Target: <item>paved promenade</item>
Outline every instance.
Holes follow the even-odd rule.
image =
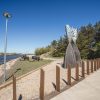
[[[60,94],[52,99],[50,100],[100,100],[100,68],[99,70],[90,75],[82,81],[77,84],[69,89]]]

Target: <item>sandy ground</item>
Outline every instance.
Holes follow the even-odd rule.
[[[17,81],[17,100],[20,94],[22,94],[22,98],[24,98],[21,100],[39,100],[39,95],[40,79],[40,70],[38,70],[32,73]],[[60,79],[61,83],[60,85],[61,89],[65,88],[67,84],[66,85],[67,77],[67,69],[62,68],[61,65],[63,61],[62,59],[56,59],[56,60],[49,64],[43,68],[45,72],[45,95],[48,95],[54,92],[55,90],[54,86],[56,79],[56,65],[58,65],[60,67],[61,75]],[[8,85],[10,86],[4,88],[0,90],[0,100],[12,100],[12,95],[13,91],[12,90],[12,85]],[[74,80],[75,76],[75,70],[76,69],[72,68],[72,80],[70,81],[76,81]],[[81,70],[80,73],[81,75]]]
[[[6,63],[6,71],[10,70],[11,68],[19,58],[11,60]],[[4,72],[4,64],[0,65],[0,77],[3,76]]]

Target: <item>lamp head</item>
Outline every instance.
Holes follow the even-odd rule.
[[[8,12],[4,12],[3,16],[7,18],[10,18],[11,16]]]

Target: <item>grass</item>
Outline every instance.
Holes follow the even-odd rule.
[[[56,59],[60,59],[64,58],[64,56],[58,57],[53,57],[51,54],[51,52],[48,52],[41,55],[42,56],[46,58],[51,58]]]
[[[59,59],[64,58],[64,56],[58,57],[54,57],[51,55],[46,53],[45,55],[44,53],[44,57],[47,58]],[[46,54],[47,54],[47,55],[46,56]]]
[[[46,58],[49,58],[58,59],[65,58],[63,56],[59,57],[54,57],[50,55],[46,56]]]
[[[12,75],[13,72],[17,78],[18,77],[31,71],[43,66],[44,65],[45,65],[49,63],[53,61],[51,60],[41,60],[39,61],[17,61],[13,66],[11,70],[9,71],[7,77],[8,75],[7,81],[11,79]]]

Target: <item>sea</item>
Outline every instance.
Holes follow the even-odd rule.
[[[17,54],[13,55],[7,55],[6,58],[7,62],[14,59],[21,57],[21,55]],[[2,55],[0,55],[0,65],[4,63],[4,56]]]

